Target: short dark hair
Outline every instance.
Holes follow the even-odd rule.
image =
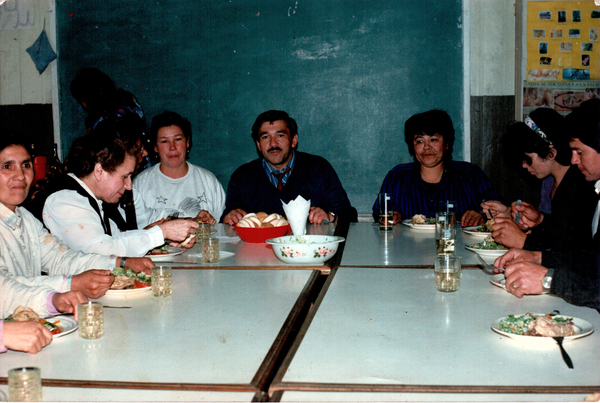
[[[181,129],[184,136],[189,143],[188,151],[192,146],[192,129],[190,121],[175,112],[169,111],[164,111],[164,112],[156,116],[152,119],[150,132],[151,142],[153,146],[156,146],[157,140],[157,135],[160,128],[167,127],[174,125],[179,127]]]
[[[545,139],[538,133],[532,129],[524,122],[515,122],[510,125],[503,139],[503,143],[504,153],[510,165],[520,168],[524,160],[531,165],[531,161],[524,153],[536,153],[541,159],[546,159],[551,152],[550,145],[554,146],[556,150],[556,155],[555,160],[560,164],[564,166],[570,166],[571,153],[565,120],[558,112],[550,108],[537,108],[529,114],[529,118],[535,123],[545,136]]]
[[[566,122],[569,132],[571,141],[578,139],[584,144],[592,148],[600,154],[600,99],[591,99],[584,102],[566,117]]]
[[[292,137],[298,134],[298,126],[295,120],[289,116],[287,112],[276,110],[270,110],[260,114],[256,119],[252,127],[252,131],[251,135],[254,141],[257,142],[259,141],[259,130],[263,123],[268,122],[271,124],[277,120],[281,120],[285,121],[288,128]]]
[[[444,160],[452,160],[453,145],[455,138],[455,133],[451,118],[448,113],[442,110],[430,110],[425,112],[419,113],[412,116],[405,122],[405,128],[404,133],[405,137],[405,141],[408,146],[409,154],[414,157],[415,154],[413,140],[416,135],[427,135],[432,136],[437,133],[444,138],[444,144],[448,146],[444,153]]]
[[[30,145],[26,144],[24,136],[22,136],[16,133],[0,133],[0,153],[6,148],[10,146],[20,146],[24,147],[31,157],[31,152]]]
[[[112,120],[103,120],[87,135],[79,138],[74,141],[66,160],[66,167],[67,171],[80,178],[87,176],[93,171],[96,164],[99,163],[105,171],[110,173],[115,172],[120,165],[124,162],[127,155],[137,158],[139,150],[137,141],[140,137],[127,132],[126,128],[127,126]]]
[[[82,68],[76,75],[70,85],[70,92],[80,105],[84,101],[90,110],[98,110],[108,103],[117,89],[115,84],[111,78],[97,68]]]

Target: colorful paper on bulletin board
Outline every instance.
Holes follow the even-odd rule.
[[[599,40],[600,22],[600,6],[595,5],[593,0],[585,1],[527,1],[527,81],[531,82],[540,81],[577,81],[600,80],[600,44]]]

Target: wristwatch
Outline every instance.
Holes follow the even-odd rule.
[[[542,282],[542,286],[545,292],[546,291],[550,291],[554,269],[548,269],[548,270],[545,276],[543,277]]]

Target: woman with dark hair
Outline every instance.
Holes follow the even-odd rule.
[[[440,203],[453,202],[457,216],[463,226],[481,225],[485,217],[478,211],[481,200],[498,199],[498,195],[485,175],[477,166],[466,162],[452,161],[454,137],[454,128],[450,117],[445,111],[432,110],[411,116],[405,123],[405,138],[410,155],[414,157],[414,163],[398,165],[387,174],[379,192],[391,193],[394,213],[394,223],[399,223],[403,218],[408,219],[417,214],[433,217],[440,207]],[[376,199],[373,209],[376,221],[379,207]]]
[[[537,108],[522,122],[516,122],[510,126],[504,139],[504,144],[509,160],[526,170],[538,179],[543,179],[539,209],[535,209],[531,204],[525,201],[519,203],[515,202],[509,207],[495,201],[482,203],[483,211],[490,211],[494,217],[495,223],[492,227],[494,239],[508,247],[536,250],[562,249],[582,246],[591,241],[591,234],[586,230],[592,217],[597,198],[591,184],[587,182],[576,166],[570,166],[571,154],[568,132],[564,119],[558,112],[548,108]],[[515,222],[518,213],[520,222]],[[532,229],[529,233],[523,232]]]
[[[4,318],[13,313],[18,306],[28,306],[41,317],[63,312],[75,313],[76,304],[87,301],[86,297],[98,298],[106,292],[114,281],[111,269],[125,262],[122,257],[82,253],[72,250],[49,233],[29,211],[21,206],[29,191],[34,175],[30,152],[20,139],[3,132],[0,136],[0,318]],[[51,334],[37,323],[30,323],[4,322],[0,319],[0,352],[11,349],[35,353],[52,340]],[[136,271],[147,270],[154,266],[151,260],[145,258],[133,259],[137,264],[131,267]]]
[[[92,133],[77,140],[74,144],[67,159],[68,178],[63,189],[54,193],[47,198],[43,211],[43,217],[46,227],[73,249],[104,254],[119,254],[125,256],[143,256],[150,250],[164,244],[166,238],[175,241],[172,246],[177,246],[195,232],[199,224],[191,220],[173,220],[163,221],[148,229],[127,230],[124,220],[122,208],[115,206],[126,190],[131,190],[132,184],[131,177],[135,170],[139,154],[139,139],[119,133],[119,126],[108,121],[99,124]],[[189,242],[186,246],[191,246],[194,242]]]
[[[175,112],[166,111],[153,118],[150,131],[153,148],[159,159],[159,163],[146,170],[136,177],[134,192],[139,193],[146,206],[153,209],[168,208],[182,212],[186,217],[194,217],[198,220],[213,225],[221,215],[225,207],[225,193],[222,186],[214,174],[199,166],[186,162],[192,145],[192,130],[190,122]]]

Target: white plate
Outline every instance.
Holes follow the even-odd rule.
[[[145,287],[141,288],[137,288],[120,290],[114,290],[110,289],[106,292],[105,296],[126,296],[137,295],[145,293],[151,291],[152,287]]]
[[[403,224],[411,228],[421,230],[435,230],[435,224],[412,224],[410,219],[407,219],[402,221],[402,225]]]
[[[492,234],[490,233],[492,232],[486,232],[476,231],[477,227],[478,228],[482,226],[469,226],[471,227],[466,227],[462,228],[463,232],[469,235],[480,237],[484,237],[484,238]]]
[[[227,251],[220,251],[220,255],[219,258],[222,259],[230,257],[235,255],[235,253]],[[202,258],[202,252],[198,252],[200,253],[192,254],[188,255],[189,257],[193,257]]]
[[[72,317],[61,315],[58,316],[56,316],[45,318],[47,321],[53,323],[61,329],[61,333],[53,335],[53,338],[58,338],[64,336],[73,332],[78,329],[78,324],[76,320]]]
[[[504,273],[501,273],[491,276],[490,281],[490,283],[496,286],[505,290],[506,290],[505,284],[506,280]],[[530,294],[533,296],[535,295],[548,294],[548,291],[544,291],[540,294]]]
[[[157,255],[153,255],[149,253],[145,256],[150,258],[154,261],[167,261],[171,258],[180,254],[184,252],[183,248],[169,246],[168,248],[169,252],[168,254]]]
[[[509,250],[491,250],[477,249],[473,246],[477,244],[472,244],[470,245],[465,245],[465,248],[482,256],[486,256],[497,257],[501,256],[507,252]]]
[[[492,330],[498,333],[513,339],[528,343],[533,343],[542,345],[551,344],[556,344],[556,341],[551,337],[527,336],[509,333],[499,330],[499,322],[507,317],[503,317],[494,321],[491,326]],[[576,329],[576,334],[571,336],[564,337],[563,342],[566,342],[590,335],[595,330],[593,325],[585,320],[573,317],[573,322]],[[557,318],[569,318],[572,316],[562,315],[556,315]],[[533,313],[538,316],[544,315]],[[516,316],[520,316],[525,314],[514,315]]]

